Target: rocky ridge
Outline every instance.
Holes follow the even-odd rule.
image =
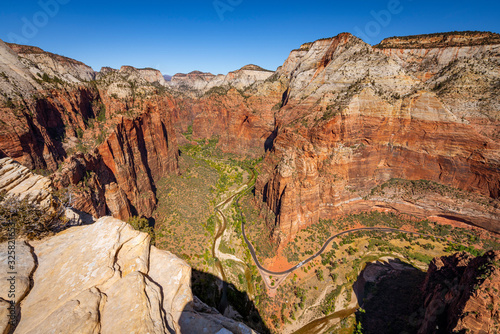
[[[96,74],[93,69],[83,63],[70,58],[47,52],[37,47],[26,46],[8,43],[8,46],[21,57],[21,62],[30,69],[30,72],[41,79],[44,73],[52,77],[57,76],[68,82],[77,83],[83,81],[89,81],[94,79]]]
[[[192,91],[197,97],[208,92],[212,89],[217,89],[221,87],[233,87],[239,90],[242,90],[254,84],[266,80],[275,72],[266,70],[256,65],[251,64],[245,66],[238,70],[230,72],[226,75],[214,75],[210,73],[205,73],[198,71],[194,71],[188,74],[177,74],[173,76],[171,82],[169,83],[172,88],[186,92]]]
[[[17,196],[21,200],[25,198],[38,204],[45,208],[51,208],[53,199],[51,191],[51,183],[49,179],[40,175],[35,175],[27,168],[16,162],[10,158],[0,159],[0,193],[5,192],[7,196]]]

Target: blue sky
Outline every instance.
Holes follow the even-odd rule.
[[[80,60],[97,70],[104,66],[118,68],[122,65],[157,68],[166,74],[199,70],[215,73],[226,73],[251,63],[273,70],[282,64],[292,49],[299,47],[302,43],[336,35],[341,32],[351,32],[371,44],[376,44],[385,37],[459,30],[476,30],[500,32],[500,4],[496,1],[429,1],[425,0],[307,1],[257,1],[246,0],[108,1],[103,4],[99,1],[61,0],[3,0],[0,12],[0,40],[38,46],[45,50]]]

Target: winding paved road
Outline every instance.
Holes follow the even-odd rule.
[[[268,274],[275,275],[282,275],[290,273],[298,269],[322,254],[331,242],[333,240],[343,235],[352,233],[360,231],[372,231],[393,232],[406,233],[410,234],[427,235],[425,234],[390,228],[382,228],[374,227],[360,228],[349,230],[344,231],[337,234],[331,237],[326,241],[321,249],[315,254],[291,268],[287,270],[279,272],[270,271],[262,266],[257,259],[255,251],[252,245],[247,238],[244,231],[244,224],[242,224],[242,231],[244,239],[258,268],[264,272]]]

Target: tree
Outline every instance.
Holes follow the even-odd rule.
[[[147,233],[150,235],[151,239],[151,244],[155,246],[155,233],[153,228],[149,225],[149,221],[146,218],[142,217],[134,216],[130,218],[129,219],[127,223],[129,224],[135,229],[141,232]]]

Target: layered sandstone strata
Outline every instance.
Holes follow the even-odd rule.
[[[154,182],[168,173],[176,173],[178,149],[169,109],[170,99],[165,93],[165,81],[160,72],[152,69],[138,69],[128,66],[115,70],[107,68],[96,75],[91,68],[77,61],[49,53],[34,47],[11,45],[0,42],[0,51],[2,55],[0,85],[3,93],[0,117],[0,157],[8,156],[30,168],[52,172],[59,169],[52,177],[57,188],[75,187],[74,207],[96,216],[110,214],[125,220],[134,215],[151,215],[156,203]],[[74,155],[76,150],[83,153]]]
[[[433,91],[397,61],[349,34],[342,34],[336,37],[306,44],[291,53],[289,58],[277,73],[288,84],[283,99],[283,105],[276,115],[277,135],[271,151],[266,157],[256,187],[258,196],[277,214],[277,237],[286,241],[293,237],[298,230],[323,218],[328,218],[358,210],[369,210],[376,207],[373,202],[366,202],[366,197],[374,187],[394,178],[413,180],[428,180],[495,199],[500,196],[500,145],[484,129],[467,119],[475,117],[472,108],[455,111],[452,103],[439,92]],[[474,213],[465,220],[499,232],[497,214],[493,214],[494,220],[476,219]],[[460,62],[482,64],[482,57],[459,57]],[[476,52],[498,60],[499,53],[491,53],[493,46]],[[461,78],[442,73],[450,87]],[[485,90],[495,91],[494,79],[483,84]],[[498,78],[498,72],[493,69],[483,75]],[[496,102],[490,105],[496,109]],[[495,122],[492,127],[499,129]],[[489,114],[498,113],[497,109]]]
[[[72,228],[53,237],[37,242],[19,242],[16,251],[21,260],[17,266],[15,303],[17,315],[14,333],[82,332],[86,333],[199,333],[206,331],[210,333],[229,332],[241,334],[254,333],[251,329],[242,324],[224,317],[195,298],[190,290],[191,269],[187,264],[170,253],[151,246],[149,235],[134,230],[129,224],[106,216],[90,226]],[[1,312],[0,329],[2,333],[8,331],[8,308],[10,299],[5,292],[9,291],[7,277],[2,277],[1,282],[0,308]],[[0,248],[2,275],[7,272],[7,247],[3,243]]]

